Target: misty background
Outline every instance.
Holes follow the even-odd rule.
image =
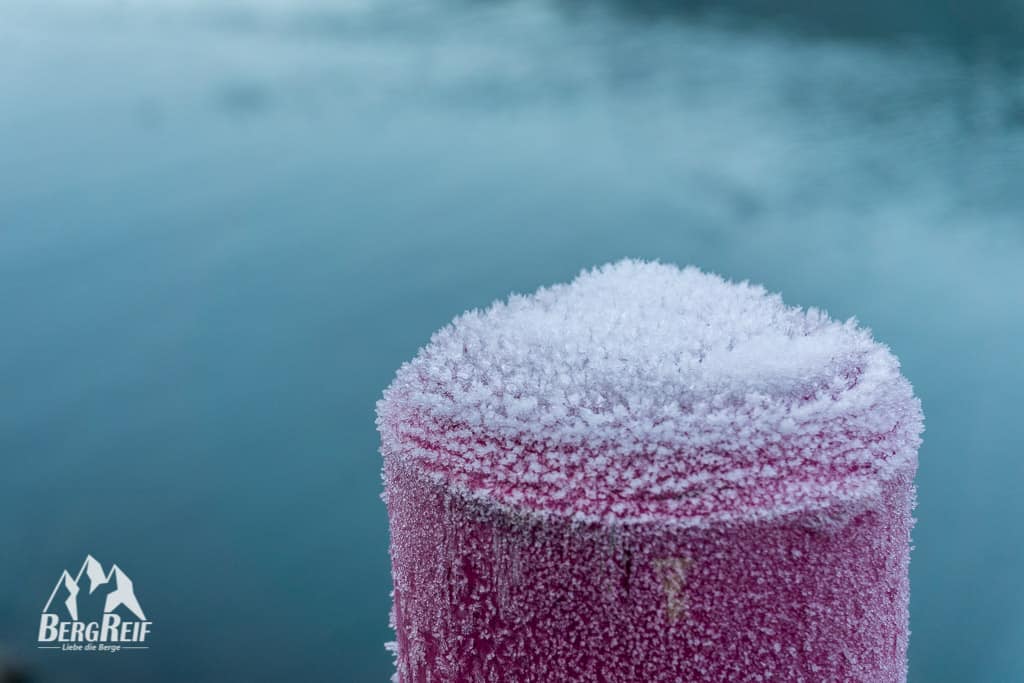
[[[455,315],[510,293],[570,279],[582,268],[629,256],[690,264],[782,292],[787,302],[856,317],[897,353],[924,406],[926,418],[912,568],[910,681],[999,683],[1024,679],[1023,421],[1019,418],[1024,367],[1024,4],[1011,0],[974,3],[606,0],[406,1],[7,0],[0,3],[0,639],[0,659],[41,681],[386,681],[390,675],[388,523],[382,501],[373,406],[395,369]],[[89,554],[125,569],[153,626],[149,650],[110,655],[36,650],[39,614],[61,570],[75,571]]]

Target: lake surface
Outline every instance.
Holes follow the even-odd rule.
[[[174,2],[170,0],[36,3],[14,0],[0,8],[0,315],[0,649],[27,663],[38,681],[386,681],[389,675],[387,518],[382,502],[373,405],[398,366],[454,315],[508,294],[571,278],[579,269],[626,256],[657,258],[762,283],[794,303],[858,318],[898,353],[927,413],[912,567],[911,681],[1024,681],[1024,532],[1024,422],[1019,416],[1024,375],[1024,93],[1019,6],[995,3],[942,11],[868,3],[860,15],[785,4],[777,17],[740,0],[718,13],[694,5],[684,13],[657,2],[524,0],[517,2]],[[62,569],[74,572],[88,552],[129,572],[154,630],[150,650],[109,655],[36,650],[39,612]]]

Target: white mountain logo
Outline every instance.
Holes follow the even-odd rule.
[[[61,642],[55,649],[74,650],[119,650],[120,646],[108,646],[103,643],[139,643],[145,640],[152,622],[148,621],[135,594],[133,582],[117,564],[112,565],[109,572],[105,572],[101,563],[88,554],[82,566],[74,577],[65,569],[59,578],[44,607],[40,623],[39,642]],[[97,621],[80,621],[80,598],[93,595],[99,589],[106,590],[102,614]],[[115,611],[122,607],[133,615],[137,620],[124,619]],[[83,579],[88,579],[88,592],[83,595]],[[65,611],[70,620],[62,619]]]
[[[112,566],[110,572],[105,574],[101,564],[89,554],[84,563],[74,579],[64,570],[43,610],[47,614],[62,584],[69,594],[64,603],[73,621],[78,621],[77,597],[80,590],[79,583],[84,572],[89,580],[89,595],[99,587],[108,584],[113,578],[116,588],[107,594],[103,613],[111,613],[118,607],[123,605],[142,621],[147,620],[134,593],[133,581],[115,564]]]

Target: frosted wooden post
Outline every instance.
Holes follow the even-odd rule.
[[[400,370],[378,406],[393,565],[396,678],[399,683],[747,681],[905,681],[908,630],[908,561],[921,411],[894,355],[853,322],[837,323],[819,311],[790,308],[758,286],[732,283],[690,268],[626,261],[580,274],[574,281],[458,317]]]

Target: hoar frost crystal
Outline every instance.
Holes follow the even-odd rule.
[[[854,322],[838,323],[820,311],[792,308],[759,287],[664,264],[624,261],[580,274],[576,280],[464,314],[440,331],[398,374],[378,405],[394,586],[393,618],[397,683],[492,683],[762,681],[904,681],[906,677],[909,539],[922,414],[895,357]]]

